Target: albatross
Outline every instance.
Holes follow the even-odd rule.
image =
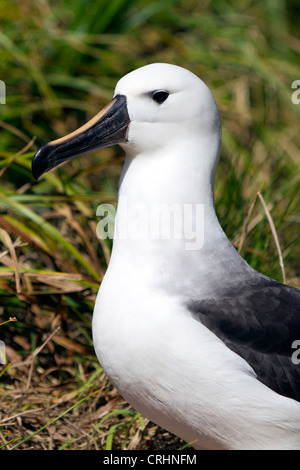
[[[221,145],[221,129],[219,113],[213,95],[203,81],[191,72],[176,65],[155,63],[140,68],[124,76],[117,84],[112,101],[89,122],[79,129],[40,148],[33,158],[32,167],[34,179],[63,162],[96,149],[118,144],[125,150],[126,157],[119,184],[116,224],[120,231],[127,224],[127,236],[115,237],[109,266],[100,287],[93,314],[93,338],[96,354],[105,372],[124,398],[145,417],[188,442],[196,449],[300,449],[300,365],[293,358],[294,346],[300,338],[300,290],[277,282],[256,271],[243,260],[229,241],[219,223],[214,206],[214,181]],[[152,208],[169,217],[170,225],[167,235],[151,212]],[[197,227],[198,241],[194,243],[192,227]],[[172,214],[181,209],[181,217],[175,220]],[[162,207],[171,211],[160,212]]]

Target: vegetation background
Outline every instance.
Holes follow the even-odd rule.
[[[23,0],[0,1],[0,79],[6,83],[6,104],[0,104],[0,338],[6,344],[6,363],[0,366],[0,448],[5,449],[121,449],[180,448],[182,443],[142,417],[128,406],[107,379],[95,357],[91,337],[91,322],[94,300],[109,260],[111,245],[96,238],[96,207],[103,202],[116,202],[118,181],[124,156],[118,147],[105,149],[72,161],[43,176],[39,182],[34,182],[31,173],[31,159],[38,147],[77,128],[99,111],[111,99],[115,83],[126,73],[140,66],[157,61],[174,63],[189,69],[202,78],[214,93],[221,115],[223,128],[223,146],[216,181],[216,207],[222,225],[231,241],[253,267],[276,279],[299,287],[299,220],[300,106],[291,102],[293,81],[299,79],[300,25],[298,0],[239,0],[153,0]]]

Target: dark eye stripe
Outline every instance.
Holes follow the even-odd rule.
[[[169,94],[167,91],[161,90],[157,90],[152,93],[152,99],[159,104],[161,104],[168,98]]]

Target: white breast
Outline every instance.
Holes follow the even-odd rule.
[[[291,447],[291,436],[282,427],[282,420],[289,420],[289,426],[300,428],[299,409],[292,401],[278,395],[257,381],[252,370],[244,360],[231,351],[205,327],[189,315],[181,305],[180,298],[165,296],[162,292],[154,294],[146,289],[142,273],[134,273],[129,269],[123,274],[121,267],[111,263],[98,295],[93,318],[93,337],[97,356],[102,366],[123,397],[137,410],[152,421],[189,442],[193,442],[196,448],[212,449],[241,448],[278,448]],[[109,282],[112,275],[115,283]],[[270,438],[270,424],[273,431]]]

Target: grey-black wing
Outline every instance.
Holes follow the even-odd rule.
[[[258,275],[247,282],[236,283],[233,287],[218,293],[214,293],[214,297],[189,302],[188,307],[194,316],[219,337],[228,347],[246,360],[254,370],[258,379],[270,388],[283,395],[300,401],[300,365],[295,358],[295,346],[294,341],[298,340],[300,345],[300,290],[277,282],[264,276]]]

